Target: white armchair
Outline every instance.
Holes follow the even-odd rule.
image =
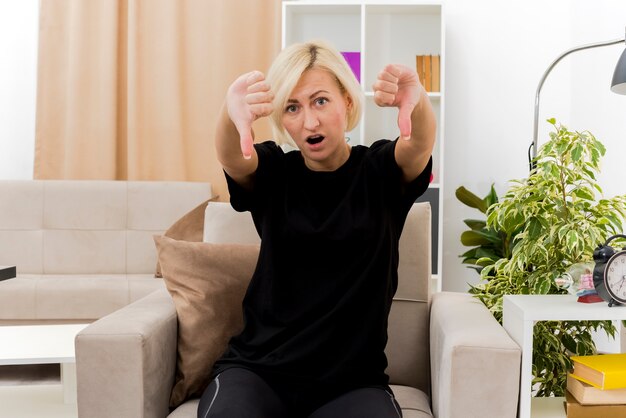
[[[430,205],[421,203],[414,205],[406,222],[400,245],[399,287],[394,300],[389,320],[387,353],[391,386],[406,418],[436,417],[441,418],[516,418],[519,389],[521,351],[481,302],[466,293],[430,293]],[[189,400],[172,411],[168,405],[176,368],[177,338],[177,315],[172,299],[166,290],[159,290],[93,323],[76,337],[76,353],[78,384],[78,408],[80,417],[97,418],[196,418],[197,399]],[[249,214],[236,213],[228,204],[210,203],[205,216],[205,240],[224,242],[233,236],[241,237],[255,235]],[[248,232],[232,234],[233,224],[238,228],[248,228]]]

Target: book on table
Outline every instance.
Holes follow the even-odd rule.
[[[16,267],[14,266],[0,266],[0,281],[9,279],[17,277],[16,276]]]
[[[621,353],[617,354],[606,354],[583,356],[572,356],[571,359],[574,365],[571,375],[575,378],[590,385],[602,390],[626,388],[626,353]]]
[[[573,377],[570,373],[567,377],[567,390],[577,401],[580,405],[598,405],[602,404],[606,405],[615,404],[626,404],[626,388],[620,389],[602,390],[594,387]]]
[[[626,404],[616,405],[581,405],[568,390],[567,390],[565,400],[566,418],[626,418]]]

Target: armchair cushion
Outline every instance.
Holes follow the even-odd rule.
[[[224,351],[230,338],[242,329],[243,319],[241,304],[250,279],[254,270],[259,251],[259,245],[223,244],[179,241],[163,236],[154,236],[160,264],[166,286],[173,299],[178,318],[178,332],[177,359],[175,380],[170,399],[170,407],[176,407],[191,396],[200,396],[208,383],[213,364]]]

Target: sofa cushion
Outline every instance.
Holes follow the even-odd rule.
[[[43,228],[44,210],[44,182],[35,180],[2,180],[0,183],[0,216],[0,230],[39,230]]]
[[[127,222],[127,212],[126,203],[127,187],[125,182],[100,180],[81,181],[67,180],[46,181],[44,189],[44,199],[43,228],[51,230],[121,230],[125,229]]]
[[[395,385],[390,385],[395,397],[402,409],[403,414],[403,418],[431,418],[432,416],[429,397],[423,392],[415,388],[409,386]]]
[[[243,323],[242,300],[255,267],[259,251],[259,245],[220,244],[180,241],[162,236],[155,236],[158,256],[166,286],[174,301],[178,318],[177,366],[175,381],[169,404],[174,408],[192,396],[200,396],[208,384],[213,364],[224,351],[230,338],[241,330]]]
[[[128,219],[127,230],[165,230],[192,208],[211,197],[211,187],[209,183],[198,182],[152,181],[128,181],[127,201]]]
[[[17,274],[24,273],[39,273],[43,271],[43,261],[44,245],[43,230],[0,230],[0,265],[11,265],[16,266]]]
[[[204,219],[204,234],[203,241],[211,243],[228,243],[251,244],[260,244],[260,238],[255,228],[250,212],[236,212],[229,203],[221,202],[213,202],[206,207]]]
[[[0,317],[2,321],[85,321],[89,322],[111,313],[136,300],[164,286],[162,280],[155,280],[151,274],[134,275],[118,274],[74,274],[18,275],[18,277],[0,282]]]

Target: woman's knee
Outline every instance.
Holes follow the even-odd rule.
[[[198,408],[198,418],[279,418],[288,416],[287,409],[283,402],[266,381],[256,374],[248,370],[239,368],[232,368],[220,373],[209,385],[202,395]]]

